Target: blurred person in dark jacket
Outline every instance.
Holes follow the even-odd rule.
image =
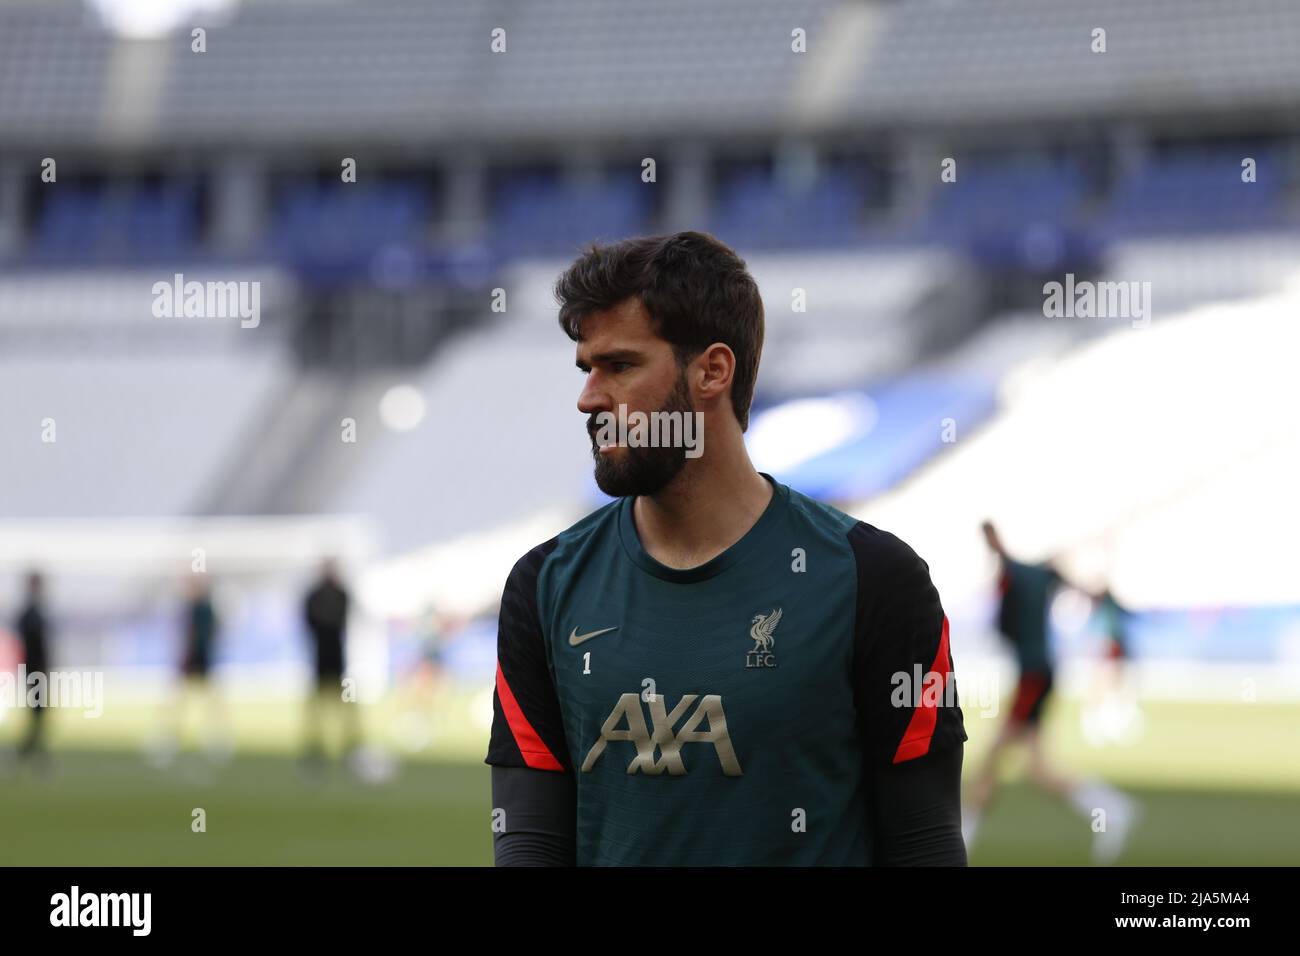
[[[345,757],[353,754],[360,748],[360,729],[355,690],[344,682],[346,636],[350,597],[342,583],[337,562],[327,558],[322,565],[320,578],[306,595],[304,606],[304,616],[314,660],[315,685],[307,700],[305,734],[306,739],[305,760],[309,767],[317,767],[323,761],[325,750],[323,737],[325,716],[329,708],[341,708],[341,718],[346,739],[344,743]]]
[[[26,694],[35,674],[47,675],[41,681],[48,689],[48,621],[44,605],[44,582],[41,574],[34,570],[27,574],[24,605],[15,622],[15,629],[22,643],[27,680],[19,692]],[[43,691],[28,700],[29,718],[26,733],[18,751],[20,758],[47,760],[45,749],[45,730],[47,702]]]

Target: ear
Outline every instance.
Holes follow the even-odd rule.
[[[701,401],[711,403],[725,396],[729,396],[736,366],[736,357],[728,346],[719,342],[706,347],[692,364],[697,394]]]

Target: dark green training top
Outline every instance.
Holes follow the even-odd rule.
[[[186,655],[183,667],[186,673],[202,675],[207,673],[212,662],[217,622],[214,607],[209,597],[200,596],[189,602],[186,612],[187,631],[186,640]]]
[[[1049,616],[1051,600],[1062,579],[1050,565],[1022,563],[1009,558],[1003,558],[999,589],[1001,593],[998,628],[1014,648],[1021,671],[1049,673],[1054,669],[1049,642]]]
[[[1100,616],[1105,635],[1113,642],[1118,656],[1124,657],[1131,656],[1132,650],[1129,629],[1129,623],[1133,612],[1119,603],[1108,588],[1103,593],[1097,609]]]
[[[967,739],[957,699],[946,617],[926,563],[903,541],[765,477],[775,485],[770,504],[744,538],[705,565],[683,571],[663,566],[641,547],[630,497],[614,501],[518,560],[507,582],[501,607],[494,719],[486,763],[571,773],[577,778],[577,865],[863,865],[873,862],[868,772],[960,744]]]

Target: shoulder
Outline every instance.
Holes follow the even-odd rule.
[[[902,576],[923,576],[928,580],[929,566],[906,541],[892,533],[861,520],[833,506],[813,499],[793,489],[788,489],[790,509],[796,520],[835,539],[836,544],[851,553],[860,579],[877,581]]]
[[[894,580],[900,578],[923,578],[928,581],[929,566],[909,544],[897,535],[862,521],[857,521],[848,532],[848,537],[856,559],[861,577],[879,580]]]
[[[848,534],[858,520],[833,506],[817,500],[787,486],[778,485],[776,493],[785,495],[791,528],[798,540],[821,544],[845,560],[851,559]]]
[[[790,511],[797,518],[818,526],[822,526],[842,534],[858,520],[832,505],[814,499],[786,485],[777,485],[777,494],[783,494],[787,499]]]
[[[860,629],[870,626],[868,622],[888,628],[897,628],[903,631],[926,630],[943,616],[941,598],[932,580],[929,565],[909,544],[897,535],[864,522],[857,522],[848,534],[856,563],[858,599],[858,623]]]
[[[611,533],[617,533],[618,508],[622,499],[615,499],[584,517],[558,534],[536,545],[519,557],[512,567],[509,577],[510,582],[531,582],[534,587],[545,566],[572,559]]]

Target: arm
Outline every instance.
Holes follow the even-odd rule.
[[[967,866],[968,859],[961,831],[961,775],[964,746],[950,747],[904,763],[876,766],[873,778],[875,851],[875,864],[889,866]]]
[[[576,847],[576,792],[572,774],[539,771],[528,768],[493,766],[492,771],[492,806],[504,812],[505,830],[494,833],[494,862],[496,866],[574,866]]]
[[[554,540],[530,551],[514,566],[503,592],[498,631],[498,657],[492,730],[486,762],[492,766],[493,810],[499,828],[494,828],[495,865],[574,865],[576,850],[576,786],[565,737],[559,700],[547,662],[545,639],[537,609],[537,579],[542,564],[554,545]]]
[[[850,533],[859,572],[854,664],[855,699],[864,751],[876,864],[881,865],[967,865],[961,832],[961,770],[966,733],[959,704],[949,643],[949,625],[927,565],[908,545],[892,535],[860,522]],[[921,688],[913,686],[919,668]]]

